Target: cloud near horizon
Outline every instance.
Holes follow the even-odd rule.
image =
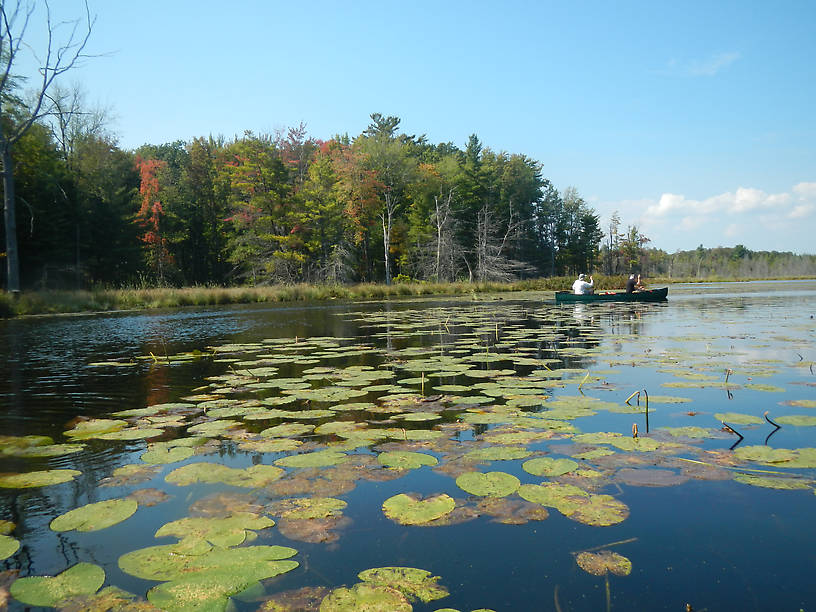
[[[664,193],[656,200],[605,202],[600,208],[603,217],[608,220],[613,210],[618,210],[623,228],[631,224],[637,225],[651,240],[654,246],[668,250],[693,248],[702,243],[712,246],[724,246],[742,243],[753,250],[776,250],[804,252],[814,252],[812,235],[816,230],[816,182],[800,182],[787,191],[779,193],[768,193],[760,189],[747,187],[701,199],[690,199],[681,194]]]

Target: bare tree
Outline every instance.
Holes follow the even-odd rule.
[[[83,58],[88,57],[84,52],[94,24],[86,2],[84,2],[84,17],[73,21],[53,23],[48,0],[43,0],[47,33],[45,49],[39,55],[32,51],[38,66],[38,78],[30,108],[24,108],[13,102],[13,94],[17,86],[14,70],[21,57],[21,51],[29,48],[25,43],[26,32],[35,12],[35,3],[29,0],[18,0],[13,3],[4,1],[0,2],[0,59],[2,63],[0,75],[0,160],[3,180],[7,270],[7,288],[10,293],[20,291],[19,260],[16,231],[14,184],[13,147],[28,131],[35,122],[54,112],[52,97],[48,95],[58,78],[78,65]]]
[[[516,279],[518,274],[531,271],[531,266],[512,259],[506,255],[507,248],[517,237],[524,224],[514,212],[510,201],[507,223],[503,235],[494,222],[493,215],[487,203],[482,206],[477,215],[476,258],[476,274],[479,282],[487,282],[491,281],[508,282]]]

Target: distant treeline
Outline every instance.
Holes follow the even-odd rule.
[[[401,133],[399,118],[373,113],[370,125],[358,136],[339,135],[324,141],[309,137],[303,125],[273,135],[248,133],[231,139],[209,137],[122,150],[94,112],[71,112],[34,125],[14,147],[15,200],[22,286],[29,289],[74,289],[100,287],[211,286],[412,281],[485,283],[574,274],[593,270],[613,275],[637,269],[650,276],[689,276],[753,277],[816,275],[815,257],[750,251],[742,247],[671,253],[645,247],[649,241],[632,226],[620,234],[617,226],[602,230],[598,215],[572,187],[559,192],[543,174],[541,163],[522,154],[493,151],[473,135],[463,149],[450,143],[432,144],[425,137]],[[3,122],[14,122],[15,113],[4,113]]]

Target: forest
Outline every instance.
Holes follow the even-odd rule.
[[[246,133],[231,139],[210,136],[122,151],[99,112],[74,112],[35,123],[13,149],[21,286],[28,289],[72,289],[105,287],[215,286],[412,281],[456,282],[496,282],[597,271],[613,275],[635,270],[654,277],[766,277],[815,274],[816,258],[788,253],[751,252],[742,246],[669,254],[651,247],[636,226],[623,227],[616,213],[607,228],[574,187],[559,192],[543,173],[541,163],[523,154],[493,151],[472,134],[463,150],[451,143],[430,144],[426,137],[401,133],[400,118],[373,113],[368,127],[358,136],[338,135],[325,141],[308,136],[304,124],[273,134]]]
[[[636,226],[622,227],[617,215],[602,229],[599,216],[572,187],[559,192],[543,174],[541,163],[520,153],[495,152],[472,135],[463,150],[450,143],[430,144],[425,137],[400,133],[400,118],[374,113],[366,130],[354,137],[339,135],[324,141],[308,136],[304,124],[272,135],[248,132],[232,139],[205,137],[123,151],[94,114],[77,114],[34,125],[13,149],[21,275],[23,288],[58,289],[125,286],[256,285],[303,282],[314,283],[390,282],[394,280],[496,282],[597,271],[612,275],[635,270],[654,277],[768,277],[815,274],[816,258],[785,253],[753,252],[741,246],[669,254],[652,247]]]

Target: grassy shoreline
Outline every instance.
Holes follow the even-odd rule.
[[[21,316],[103,312],[233,304],[261,303],[304,302],[335,300],[383,299],[418,296],[445,295],[459,295],[525,291],[555,291],[569,288],[574,279],[570,277],[552,277],[505,283],[397,283],[389,285],[371,283],[351,285],[311,285],[305,284],[258,287],[211,287],[104,289],[69,291],[26,291],[15,297],[6,293],[0,294],[0,317],[8,318]],[[649,278],[649,286],[683,283],[740,282],[754,280],[796,280],[792,278],[778,279],[742,279],[709,277],[705,278],[671,279]],[[594,275],[596,287],[602,290],[622,287],[625,277],[617,276]]]

